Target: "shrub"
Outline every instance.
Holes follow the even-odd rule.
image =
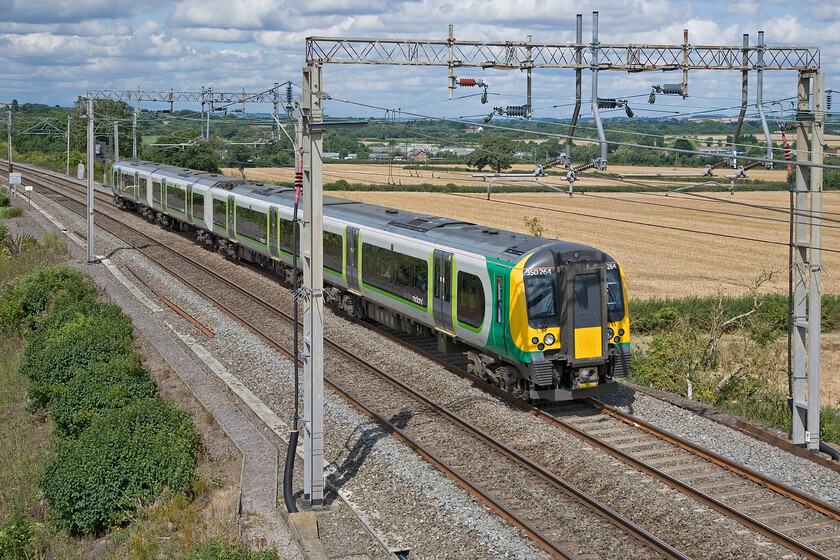
[[[253,552],[247,546],[231,543],[219,538],[209,540],[200,546],[195,548],[180,559],[183,560],[277,560],[279,557],[276,551],[272,550],[268,551]]]
[[[45,496],[56,514],[58,523],[75,532],[100,532],[123,523],[130,519],[136,509],[151,502],[166,488],[177,493],[188,493],[195,476],[195,462],[202,442],[188,415],[160,398],[137,399],[124,408],[108,411],[98,418],[74,440],[67,440],[59,446],[54,460],[48,465],[41,484]]]
[[[112,304],[86,302],[68,308],[45,319],[39,329],[33,333],[25,350],[21,371],[33,381],[29,394],[34,409],[46,406],[50,400],[73,375],[94,363],[110,361],[114,356],[128,355],[134,351],[131,340],[132,327],[129,318],[123,314],[120,308]]]
[[[81,433],[90,423],[110,410],[122,408],[129,405],[135,399],[153,397],[157,395],[157,387],[147,371],[142,365],[136,353],[106,361],[90,364],[87,368],[71,375],[70,379],[53,397],[49,404],[49,409],[58,435],[74,437]]]
[[[8,219],[17,217],[22,214],[22,210],[17,207],[8,206],[4,207],[0,207],[0,219]]]
[[[0,193],[0,207],[8,207],[10,204],[10,198],[4,193]]]
[[[59,311],[76,304],[87,301],[95,301],[97,294],[96,287],[88,276],[77,270],[65,267],[50,268],[46,267],[39,267],[24,276],[20,281],[6,289],[0,298],[0,331],[8,333],[16,329],[22,332],[34,328],[39,315],[45,312],[50,313]]]
[[[42,556],[43,548],[41,538],[43,530],[43,525],[33,520],[20,511],[15,511],[12,515],[0,528],[0,560],[25,560]]]

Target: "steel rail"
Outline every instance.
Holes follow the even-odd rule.
[[[522,530],[546,551],[557,557],[572,560],[577,558],[561,547],[513,512],[441,459],[382,417],[364,405],[342,388],[325,377],[327,385],[341,395],[347,397],[348,401],[365,414],[378,422],[388,431],[395,435],[428,460],[437,468],[515,526]],[[290,359],[295,359],[293,352],[264,332],[258,327],[194,284],[156,258],[118,234],[109,231],[114,236],[138,251],[175,278],[198,293],[245,326],[264,341]],[[260,297],[247,291],[201,264],[156,241],[148,235],[125,224],[97,210],[105,217],[115,221],[121,225],[181,258],[276,313],[290,320],[291,316]],[[334,343],[328,342],[339,350],[349,355],[354,354]],[[356,357],[361,363],[366,363],[362,358]],[[368,365],[371,369],[376,366]],[[78,202],[68,197],[71,201]],[[681,556],[671,556],[677,558]]]
[[[829,557],[785,534],[745,514],[723,502],[636,458],[568,423],[524,401],[518,399],[481,379],[470,374],[460,368],[441,359],[434,354],[412,346],[413,350],[501,399],[535,416],[559,427],[572,435],[645,473],[658,479],[681,492],[736,521],[747,528],[763,535],[796,553],[813,560],[831,560]],[[401,339],[375,326],[370,327],[399,343],[406,344]],[[799,492],[791,488],[785,488],[783,495]],[[634,418],[630,424],[642,422]],[[669,434],[671,438],[680,439],[676,436]],[[694,445],[686,441],[687,446]],[[832,508],[825,503],[825,507]]]
[[[675,488],[753,530],[808,558],[823,560],[828,557],[763,523],[662,471],[588,434],[584,431],[511,396],[456,368],[447,364],[447,368],[487,387],[492,388],[492,392],[522,409],[559,426],[569,433]],[[840,520],[840,513],[829,505],[795,490],[688,442],[614,409],[607,411],[607,405],[590,401],[591,405],[629,424],[646,425],[645,431],[767,487],[781,494],[811,507],[827,516]],[[249,294],[278,313],[286,314],[260,298]],[[336,344],[336,348],[350,356],[356,355]],[[224,281],[241,291],[238,286],[221,277]],[[215,274],[199,263],[193,263],[209,272]],[[243,320],[251,330],[259,331]],[[202,292],[206,298],[214,299]],[[150,239],[145,233],[137,232]],[[362,362],[362,358],[354,357]]]
[[[836,520],[840,521],[840,509],[824,502],[813,496],[799,491],[743,465],[737,463],[703,447],[672,434],[654,425],[619,410],[607,404],[591,399],[585,399],[588,404],[625,423],[636,427],[676,446],[681,448],[761,485]]]

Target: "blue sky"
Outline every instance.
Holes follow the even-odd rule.
[[[606,2],[587,1],[445,0],[296,0],[183,0],[172,2],[153,0],[0,0],[0,103],[12,101],[69,105],[88,88],[198,91],[203,85],[229,91],[261,91],[288,80],[300,85],[306,36],[388,37],[445,40],[451,22],[458,40],[525,40],[531,34],[534,42],[573,43],[576,13],[583,14],[585,43],[591,39],[592,10],[599,11],[601,43],[680,44],[686,27],[692,45],[740,45],[745,32],[755,45],[758,30],[764,30],[768,46],[819,46],[827,88],[840,90],[840,0],[807,3],[782,1],[623,0]],[[332,97],[437,116],[479,116],[495,106],[524,104],[525,76],[519,72],[465,70],[458,75],[486,79],[490,84],[490,103],[482,106],[476,96],[448,101],[446,68],[425,69],[401,67],[325,65],[324,88]],[[692,72],[689,77],[690,98],[660,98],[654,106],[646,104],[651,85],[680,82],[681,74],[603,72],[599,87],[601,97],[629,98],[638,116],[684,115],[696,111],[740,105],[740,72],[724,72]],[[533,73],[535,117],[569,117],[575,77],[572,71],[546,70]],[[796,72],[766,72],[764,101],[785,100],[778,106],[788,108],[796,90]],[[332,115],[384,116],[384,109],[364,109],[355,105],[329,101],[325,110]],[[584,71],[584,98],[589,95],[590,74]],[[476,92],[459,88],[456,98]],[[248,106],[255,111],[268,111],[270,107]],[[750,95],[755,101],[754,75]]]

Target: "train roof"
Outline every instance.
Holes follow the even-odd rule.
[[[368,226],[412,238],[428,240],[468,252],[477,253],[505,262],[515,263],[520,261],[523,255],[542,248],[550,248],[559,253],[574,251],[594,251],[597,257],[609,262],[613,260],[610,256],[597,249],[586,245],[538,237],[427,214],[397,209],[330,196],[323,196],[324,216]],[[222,175],[136,160],[123,160],[118,163],[140,171],[146,171],[201,184],[219,190],[289,207],[293,206],[295,189],[245,180]]]

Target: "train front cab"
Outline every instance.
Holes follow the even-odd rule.
[[[626,295],[620,269],[615,262],[605,262],[603,255],[592,250],[578,250],[561,253],[549,249],[537,252],[526,259],[522,268],[522,292],[519,306],[514,305],[511,312],[526,312],[527,320],[512,321],[520,332],[512,334],[517,347],[528,356],[526,374],[530,379],[530,399],[535,400],[569,400],[602,395],[614,389],[613,378],[625,375],[629,364],[629,321],[625,309]]]

